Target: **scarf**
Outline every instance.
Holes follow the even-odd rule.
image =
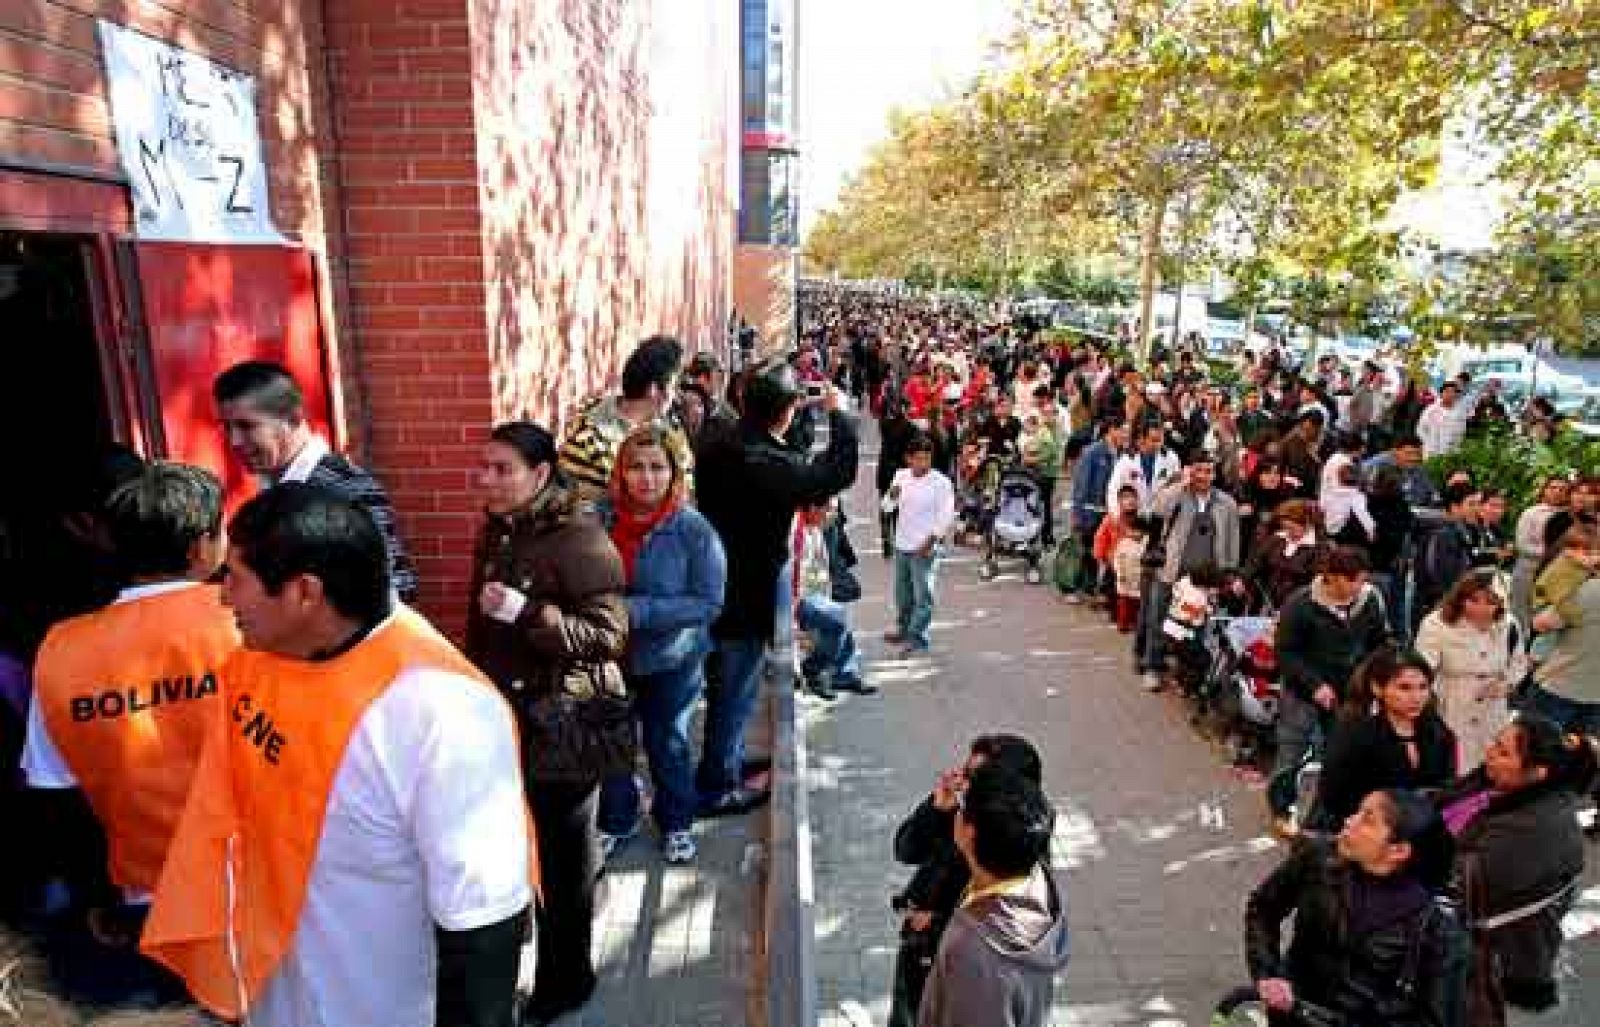
[[[634,581],[637,558],[645,540],[652,531],[680,507],[681,501],[675,496],[670,496],[654,510],[641,514],[631,512],[627,506],[620,504],[616,507],[614,523],[610,531],[611,538],[622,559],[627,583],[631,585]]]

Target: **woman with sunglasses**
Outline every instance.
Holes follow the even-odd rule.
[[[1473,766],[1509,719],[1508,699],[1530,669],[1519,629],[1507,611],[1505,601],[1494,587],[1491,572],[1480,570],[1467,574],[1450,590],[1441,606],[1423,619],[1414,647],[1434,670],[1439,712],[1456,737],[1459,746],[1458,766]]]

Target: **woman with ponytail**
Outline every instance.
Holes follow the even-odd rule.
[[[1576,816],[1597,774],[1594,739],[1564,732],[1554,722],[1538,715],[1523,715],[1503,728],[1489,745],[1480,767],[1454,786],[1440,800],[1444,820],[1457,839],[1457,880],[1474,932],[1475,960],[1469,1022],[1475,1027],[1504,1025],[1506,1005],[1537,1011],[1552,1007],[1558,999],[1553,969],[1563,938],[1561,923],[1584,871],[1585,844]]]

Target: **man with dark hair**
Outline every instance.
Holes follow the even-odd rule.
[[[1027,739],[1011,734],[990,734],[974,738],[962,763],[940,773],[932,792],[901,825],[894,836],[895,860],[917,868],[904,890],[892,900],[893,908],[902,913],[901,942],[895,965],[888,1027],[914,1027],[927,979],[946,927],[958,908],[972,876],[954,841],[954,820],[969,776],[983,766],[995,766],[1039,784],[1043,776],[1039,753]]]
[[[309,484],[288,483],[254,497],[233,518],[224,591],[246,645],[222,666],[224,727],[208,739],[158,884],[141,947],[181,976],[195,998],[218,1016],[270,1027],[314,1023],[500,1027],[513,1023],[519,958],[531,904],[532,853],[512,712],[487,679],[416,613],[392,603],[384,540],[366,510]]]
[[[1069,943],[1064,896],[1048,861],[1055,814],[1037,782],[988,764],[969,774],[954,825],[954,839],[972,878],[960,906],[947,927],[923,996],[918,1019],[918,1027],[1043,1027],[1050,1017],[1054,978],[1067,968]]]
[[[1440,387],[1437,399],[1423,410],[1416,427],[1416,434],[1421,439],[1425,459],[1454,452],[1459,447],[1465,436],[1470,410],[1461,401],[1463,386],[1455,381],[1447,381]]]
[[[237,364],[220,374],[213,384],[213,394],[229,447],[246,467],[269,487],[288,482],[305,482],[326,488],[367,510],[382,532],[391,580],[398,597],[408,602],[415,598],[417,587],[416,573],[400,539],[396,514],[386,491],[372,474],[329,448],[328,442],[313,431],[306,416],[302,391],[286,368],[270,361],[249,361]]]
[[[137,955],[136,942],[205,740],[223,715],[217,674],[239,645],[239,634],[211,579],[222,561],[222,486],[208,470],[177,464],[153,464],[112,493],[106,508],[107,535],[125,586],[110,606],[60,622],[50,631],[38,653],[22,768],[38,799],[45,863],[68,881],[73,903],[62,932],[78,944],[61,946],[57,961],[62,978],[85,999],[115,1003],[146,991],[167,1001],[183,997],[177,981]]]
[[[933,468],[934,446],[932,438],[921,433],[907,446],[907,466],[896,473],[886,497],[896,510],[894,572],[895,627],[884,636],[886,641],[904,646],[901,656],[926,655],[931,649],[929,632],[934,614],[937,570],[941,544],[955,523],[954,487],[946,475]]]
[[[755,707],[766,649],[778,631],[789,637],[793,586],[783,571],[788,564],[794,515],[803,507],[822,504],[854,482],[858,463],[858,442],[854,420],[842,411],[840,393],[828,387],[819,401],[828,416],[828,448],[813,458],[783,441],[806,394],[791,366],[778,362],[754,369],[745,382],[741,426],[738,434],[713,440],[703,448],[697,488],[699,508],[720,535],[727,555],[728,577],[722,614],[711,628],[720,662],[720,683],[708,696],[703,752],[697,776],[704,815],[741,814],[766,802],[768,791],[745,780],[743,734]]]
[[[1330,727],[1355,668],[1373,652],[1391,640],[1386,607],[1377,589],[1367,581],[1369,564],[1362,550],[1339,545],[1327,553],[1312,583],[1290,594],[1279,613],[1275,642],[1283,686],[1276,729],[1277,753],[1267,798],[1280,830],[1288,833],[1294,829],[1290,817],[1295,798],[1295,777],[1309,752]]]
[[[1416,596],[1411,618],[1412,629],[1440,603],[1449,591],[1474,565],[1483,492],[1466,481],[1447,485],[1444,491],[1445,521],[1429,533],[1421,545],[1416,567]]]
[[[1101,437],[1085,449],[1073,467],[1071,479],[1070,530],[1079,552],[1076,574],[1067,584],[1066,598],[1069,603],[1084,602],[1094,597],[1100,577],[1100,570],[1092,553],[1094,538],[1108,512],[1116,509],[1114,501],[1108,504],[1107,495],[1114,469],[1128,444],[1130,432],[1120,415],[1114,415],[1105,424]]]
[[[560,449],[559,466],[573,484],[580,502],[590,506],[608,493],[614,460],[623,440],[636,428],[656,421],[670,427],[669,441],[681,466],[688,469],[694,460],[688,441],[672,410],[677,397],[677,383],[683,367],[683,348],[676,339],[659,335],[644,339],[628,357],[622,369],[620,394],[601,397],[577,414]]]
[[[1362,466],[1363,479],[1369,487],[1379,470],[1385,467],[1395,467],[1400,476],[1402,496],[1412,508],[1437,509],[1441,500],[1439,490],[1424,465],[1423,442],[1414,434],[1401,434],[1396,437],[1389,450],[1371,457]]]

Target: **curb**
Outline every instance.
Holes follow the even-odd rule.
[[[814,942],[815,903],[808,793],[806,788],[807,758],[804,723],[799,715],[792,672],[773,674],[770,708],[772,720],[773,758],[772,800],[769,806],[768,862],[765,887],[762,943],[766,981],[766,1027],[814,1027],[819,1017]]]

